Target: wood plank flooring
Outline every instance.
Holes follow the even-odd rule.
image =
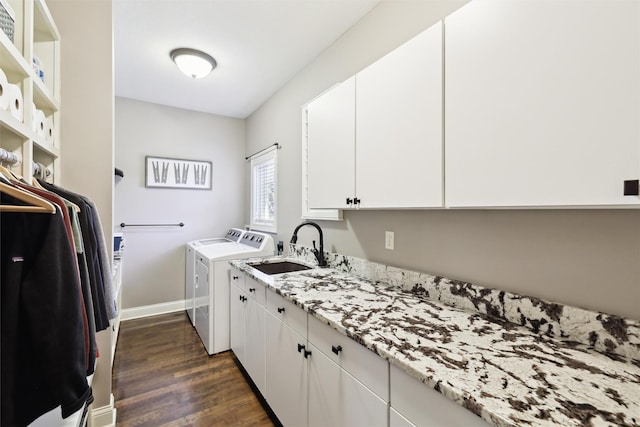
[[[237,366],[231,351],[209,357],[195,330],[189,322],[185,312],[122,322],[114,362],[112,381],[118,427],[144,426],[274,426]]]

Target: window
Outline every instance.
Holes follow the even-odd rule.
[[[262,231],[276,233],[277,231],[277,147],[270,149],[251,158],[251,228]]]

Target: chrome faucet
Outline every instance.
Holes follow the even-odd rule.
[[[323,238],[323,234],[322,230],[319,225],[313,222],[307,221],[297,226],[294,231],[290,243],[294,244],[297,243],[297,233],[299,229],[306,225],[310,225],[316,228],[319,234],[319,249],[316,248],[316,242],[317,241],[313,240],[313,252],[317,260],[320,267],[324,267],[327,265],[326,261],[324,257]]]

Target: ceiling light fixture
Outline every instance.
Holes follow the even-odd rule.
[[[213,57],[199,50],[188,48],[178,48],[170,51],[170,56],[173,61],[182,72],[194,79],[205,77],[207,75],[217,66],[217,63]]]

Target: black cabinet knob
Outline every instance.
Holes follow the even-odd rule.
[[[305,359],[306,359],[313,353],[310,351],[306,350],[305,349],[303,354]]]
[[[249,292],[255,292],[256,289],[254,288],[249,288]]]
[[[239,278],[239,276],[234,276],[233,275],[232,280],[238,280]]]
[[[284,307],[278,307],[277,309],[278,313],[284,313],[285,309]]]
[[[305,349],[305,345],[299,344],[297,346],[297,350],[299,353],[303,351]]]
[[[339,354],[342,350],[342,347],[340,345],[336,346],[334,346],[332,345],[331,349],[334,354],[339,355]]]

